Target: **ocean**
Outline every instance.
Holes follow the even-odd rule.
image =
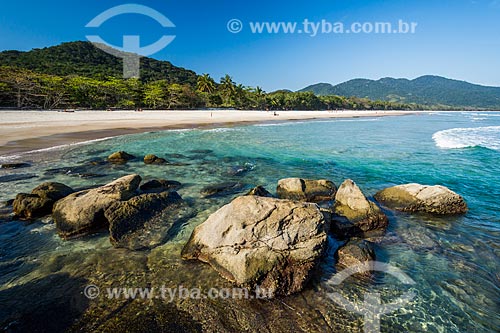
[[[378,291],[386,304],[410,288],[415,294],[414,299],[397,311],[381,316],[381,332],[499,332],[500,321],[500,112],[431,112],[397,117],[335,119],[261,124],[208,129],[190,129],[143,133],[41,151],[15,157],[33,164],[29,169],[0,170],[0,200],[5,201],[46,181],[58,181],[75,188],[104,184],[122,175],[137,173],[145,180],[159,178],[179,181],[184,185],[178,192],[196,211],[197,215],[179,228],[165,243],[156,249],[136,252],[112,248],[105,233],[68,241],[60,240],[49,217],[34,223],[18,221],[0,222],[0,305],[0,324],[23,328],[22,318],[42,318],[38,308],[56,303],[72,309],[58,329],[71,327],[82,313],[95,305],[79,298],[86,283],[110,285],[123,281],[152,285],[161,280],[173,284],[205,286],[227,284],[202,263],[184,263],[178,254],[194,228],[220,207],[230,201],[235,195],[207,199],[201,197],[200,190],[206,186],[230,181],[242,183],[242,193],[259,184],[274,193],[278,179],[292,177],[332,180],[338,186],[346,179],[353,179],[370,199],[377,191],[396,184],[415,183],[446,186],[465,197],[470,211],[464,216],[442,217],[394,212],[388,212],[390,224],[385,237],[376,241],[377,260],[397,267],[416,282],[411,287],[399,285],[393,278],[379,274],[375,281],[348,281],[337,289],[344,297],[360,303],[366,291]],[[285,298],[270,303],[259,303],[255,300],[221,303],[233,308],[240,330],[262,331],[242,323],[262,322],[264,327],[288,327],[288,331],[331,331],[359,332],[363,326],[363,317],[343,309],[328,298],[328,281],[335,273],[332,256],[339,243],[330,238],[328,255],[323,261],[319,275],[303,293]],[[123,165],[91,165],[89,161],[102,160],[118,149],[140,157],[152,153],[171,161],[169,165],[145,165],[140,159]],[[196,320],[207,319],[211,314],[194,314],[192,304],[180,301],[176,304]],[[54,291],[50,286],[66,282],[50,282],[54,276],[75,282]],[[104,318],[107,309],[112,314],[116,305],[100,302],[104,314],[92,314],[97,318]],[[270,307],[280,307],[280,319],[266,315]],[[7,179],[8,175],[17,175],[18,180]],[[255,317],[249,309],[260,315]]]

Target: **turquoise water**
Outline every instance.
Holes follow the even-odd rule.
[[[229,181],[242,182],[245,190],[261,184],[273,193],[278,179],[288,177],[327,178],[339,185],[346,178],[352,178],[368,196],[388,186],[412,182],[444,185],[464,196],[471,210],[465,216],[440,218],[391,212],[387,236],[377,240],[378,259],[399,268],[417,282],[411,288],[418,296],[401,310],[382,317],[382,331],[441,332],[496,332],[500,327],[500,139],[500,113],[456,113],[426,114],[397,117],[323,120],[275,124],[266,124],[204,130],[192,129],[130,135],[85,145],[74,146],[20,157],[33,163],[32,168],[1,172],[0,176],[11,174],[32,174],[34,178],[2,183],[1,201],[11,198],[17,193],[30,190],[42,181],[59,181],[76,188],[106,183],[120,175],[139,173],[144,179],[161,178],[177,180],[185,184],[179,193],[194,206],[198,214],[169,241],[179,249],[187,239],[193,228],[219,207],[231,200],[232,196],[204,200],[199,193],[204,186]],[[105,235],[68,242],[59,241],[49,220],[28,225],[17,221],[0,224],[0,292],[24,285],[51,272],[43,267],[55,257],[98,249],[113,254]],[[140,160],[121,166],[89,166],[88,160],[101,159],[119,149],[138,156],[153,153],[173,163],[165,166],[145,166]],[[351,299],[361,299],[363,291],[377,289],[389,298],[402,289],[390,279],[382,278],[374,284],[353,281],[340,291]],[[93,178],[80,178],[78,172],[99,175]],[[327,281],[332,272],[324,268],[322,280]],[[359,331],[346,323],[345,331]],[[73,263],[74,257],[66,262],[69,268]]]

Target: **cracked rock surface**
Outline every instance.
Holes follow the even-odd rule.
[[[446,215],[463,214],[467,212],[467,205],[463,197],[444,186],[431,186],[412,183],[387,188],[378,192],[375,196],[376,200],[382,203],[386,206],[393,209],[409,212],[423,212],[438,215]]]
[[[388,221],[387,217],[376,204],[368,200],[358,186],[352,180],[348,179],[342,183],[337,192],[335,199],[335,203],[332,218],[332,230],[336,237],[340,239],[346,239],[353,236],[364,237],[379,234],[384,232],[388,225]]]
[[[327,237],[325,222],[323,215],[316,204],[254,196],[243,196],[237,198],[217,211],[194,230],[182,253],[183,259],[196,259],[210,264],[221,276],[238,285],[248,287],[254,290],[258,287],[269,296],[280,295],[287,295],[300,291],[308,281],[311,271],[315,267],[323,252]]]

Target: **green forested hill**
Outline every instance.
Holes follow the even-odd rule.
[[[309,91],[321,96],[328,95],[355,96],[361,98],[367,98],[373,100],[378,100],[403,103],[415,103],[423,105],[436,105],[451,106],[471,108],[485,108],[496,109],[500,108],[500,87],[491,87],[472,84],[467,82],[449,79],[437,76],[423,76],[413,80],[404,79],[384,78],[379,80],[357,79],[352,80],[336,85],[322,83],[306,87],[299,91]]]
[[[61,76],[75,75],[94,78],[117,77],[121,77],[123,72],[123,64],[121,59],[107,53],[95,47],[89,42],[78,41],[65,43],[56,46],[39,49],[34,49],[28,52],[12,51],[8,51],[0,52],[0,66],[10,66],[27,69],[39,73]],[[166,80],[171,83],[178,83],[195,85],[197,80],[197,76],[195,72],[190,70],[174,66],[168,61],[161,61],[150,58],[141,58],[141,80],[145,82],[160,80]]]
[[[13,51],[0,52],[0,107],[5,108],[30,109],[50,109],[73,108],[83,109],[134,108],[168,109],[225,108],[271,110],[332,110],[341,109],[412,110],[422,108],[417,103],[393,103],[385,101],[373,101],[365,98],[334,96],[317,96],[310,92],[295,92],[283,90],[267,93],[259,87],[248,87],[233,81],[231,75],[226,75],[217,81],[208,74],[198,75],[193,71],[174,66],[170,62],[146,58],[141,59],[141,78],[124,79],[122,59],[101,50],[89,42],[69,42],[56,46],[32,50],[27,52]]]

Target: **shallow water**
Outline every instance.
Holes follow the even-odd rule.
[[[1,309],[0,322],[15,326],[11,318],[14,311],[31,313],[29,293],[47,282],[46,300],[57,296],[47,279],[57,274],[81,280],[67,288],[65,293],[78,293],[78,289],[88,281],[114,286],[121,281],[150,285],[162,282],[206,287],[226,284],[207,265],[181,262],[179,252],[194,227],[235,195],[204,200],[199,193],[204,186],[230,181],[243,182],[244,191],[261,184],[273,193],[278,179],[287,177],[328,178],[338,184],[350,177],[370,196],[384,187],[409,182],[444,185],[464,196],[471,210],[465,216],[441,218],[390,212],[390,225],[386,236],[377,243],[377,259],[399,268],[417,283],[408,288],[390,276],[378,275],[375,284],[351,279],[333,290],[361,303],[365,292],[380,292],[384,301],[389,302],[405,291],[412,290],[417,296],[400,310],[382,316],[381,331],[440,332],[496,332],[500,326],[500,244],[500,175],[500,113],[444,113],[361,119],[342,119],[258,125],[202,130],[180,130],[133,135],[25,156],[22,160],[34,163],[30,168],[6,171],[0,169],[0,176],[30,174],[36,178],[1,183],[0,200],[7,200],[19,192],[28,191],[43,181],[59,181],[75,188],[104,184],[121,175],[137,173],[145,179],[162,178],[180,181],[184,186],[178,191],[198,213],[164,245],[150,251],[134,252],[112,248],[104,234],[71,241],[62,241],[55,234],[50,220],[29,225],[18,221],[0,223],[0,298],[16,293],[23,295],[13,305],[11,300]],[[331,255],[337,243],[331,239],[330,257],[325,258],[320,277],[303,293],[266,304],[247,301],[219,303],[232,309],[241,331],[245,326],[242,321],[262,321],[265,327],[280,327],[276,331],[286,331],[284,321],[295,322],[290,331],[339,330],[357,332],[362,329],[363,317],[341,309],[328,298],[328,280],[334,273]],[[138,156],[153,153],[173,163],[165,166],[144,165],[139,159],[122,166],[90,165],[89,160],[102,159],[118,149]],[[177,306],[199,320],[207,319],[201,314],[194,314],[193,302],[178,302]],[[83,310],[97,306],[80,300],[74,307]],[[99,303],[99,310],[112,312],[116,305]],[[273,313],[278,307],[282,321],[271,318],[264,312]],[[81,178],[82,174],[93,174],[94,178]],[[249,331],[264,331],[251,326]]]

